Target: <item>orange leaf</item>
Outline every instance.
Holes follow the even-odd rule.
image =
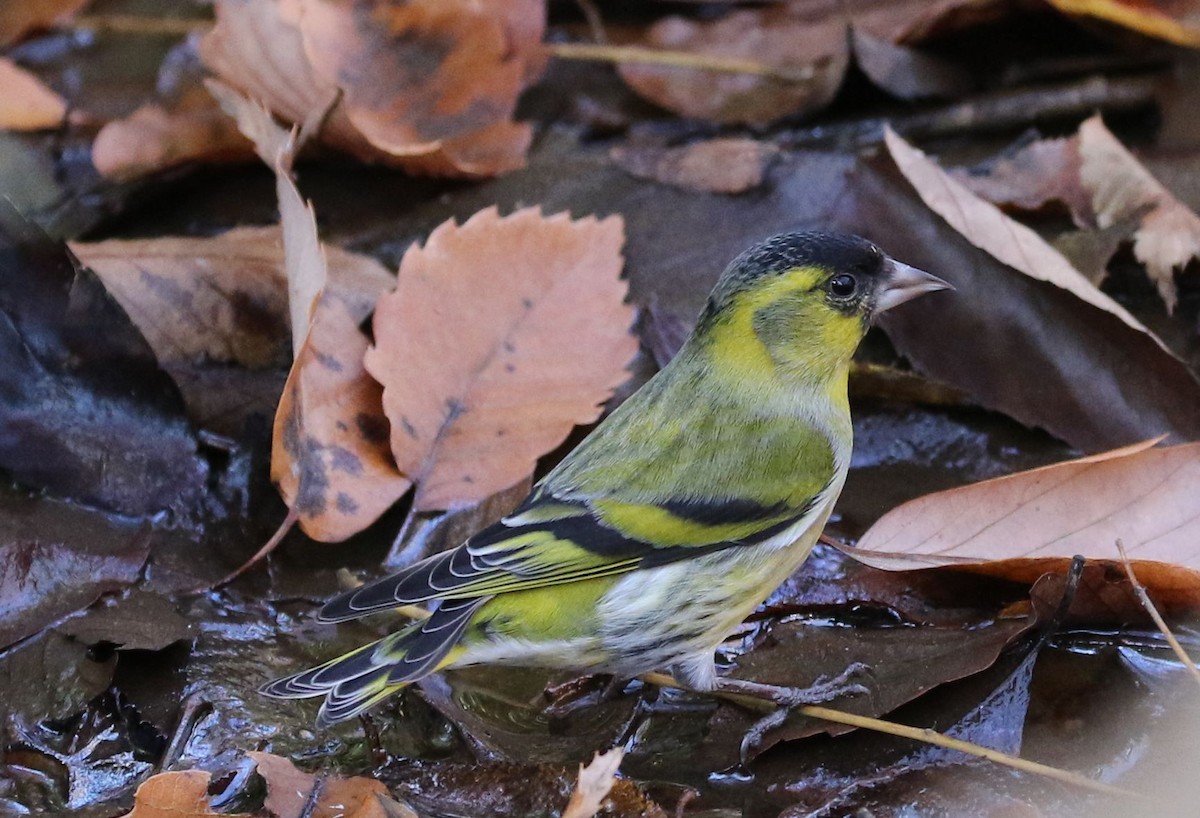
[[[340,541],[365,528],[405,493],[412,483],[398,472],[388,446],[388,423],[381,410],[382,387],[368,375],[361,362],[369,344],[344,302],[328,293],[318,301],[309,331],[295,359],[275,416],[270,474],[290,508],[297,513],[304,531],[316,540]]]
[[[377,0],[353,4],[314,0],[282,0],[251,3],[221,0],[217,4],[217,25],[200,46],[204,61],[224,79],[263,101],[276,113],[296,122],[336,88],[344,95],[322,130],[321,140],[368,160],[383,161],[420,173],[487,176],[522,166],[531,135],[529,126],[510,122],[520,92],[542,67],[541,39],[545,16],[543,0],[488,4],[465,0]]]
[[[627,285],[619,278],[624,225],[619,217],[572,221],[566,213],[544,218],[536,207],[501,218],[494,207],[475,214],[461,227],[450,220],[434,230],[424,247],[412,246],[402,259],[396,291],[379,299],[374,321],[375,346],[366,353],[366,369],[384,385],[384,409],[392,424],[392,450],[401,471],[418,484],[414,510],[444,509],[481,500],[530,474],[537,458],[563,441],[573,426],[593,421],[601,412],[601,404],[626,377],[624,368],[638,347],[629,330],[634,310],[623,302]]]
[[[605,752],[597,752],[586,766],[581,764],[576,785],[562,814],[562,818],[592,818],[599,812],[615,783],[617,773],[625,752],[622,747],[615,747]]]
[[[192,161],[218,162],[243,161],[252,157],[252,146],[211,97],[201,88],[195,88],[169,109],[158,102],[143,105],[126,117],[107,123],[98,133],[93,144],[92,159],[98,171],[106,177],[120,181],[136,178]]]
[[[17,2],[0,2],[0,47],[6,47],[21,40],[28,33],[67,21],[91,0],[21,0]]]
[[[133,809],[123,818],[205,818],[209,816],[225,815],[229,818],[237,818],[231,814],[214,812],[209,808],[207,792],[210,774],[200,770],[158,773],[145,781],[137,788]]]
[[[858,544],[861,549],[882,552],[882,558],[897,554],[919,557],[924,566],[970,561],[1082,556],[1099,559],[1116,559],[1115,540],[1122,539],[1132,557],[1180,565],[1200,572],[1200,443],[1152,448],[1153,440],[1100,454],[920,497],[888,512],[867,531]],[[879,567],[896,568],[869,560]]]
[[[36,77],[7,58],[0,57],[0,129],[24,131],[54,128],[61,124],[66,114],[66,104],[62,97],[46,86]]]
[[[281,230],[278,226],[237,228],[208,238],[179,237],[70,243],[71,250],[99,276],[154,349],[160,363],[198,360],[229,362],[252,368],[286,364],[291,352],[288,328],[287,286]],[[394,284],[394,277],[374,259],[326,245],[330,291],[347,304],[356,323],[368,317],[379,294]]]

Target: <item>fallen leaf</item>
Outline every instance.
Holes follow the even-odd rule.
[[[1051,202],[1062,202],[1069,210],[1078,227],[1091,227],[1095,222],[1091,196],[1082,186],[1080,179],[1081,162],[1078,138],[1038,139],[1014,151],[1006,151],[997,157],[969,168],[958,168],[948,171],[953,178],[977,196],[997,205],[1031,211],[1039,210]]]
[[[879,40],[895,44],[908,44],[920,42],[1002,18],[1011,12],[1013,4],[1005,0],[851,0],[829,4],[842,13],[847,14],[855,29],[865,32]],[[812,4],[818,8],[824,4],[817,0]]]
[[[327,287],[329,275],[312,208],[304,202],[289,173],[296,148],[324,117],[309,111],[298,134],[289,134],[273,122],[268,112],[220,83],[209,82],[209,88],[255,144],[257,153],[275,171],[280,213],[294,360],[274,418],[270,475],[306,533],[317,540],[340,541],[365,528],[406,492],[412,483],[398,472],[388,448],[387,420],[381,410],[382,387],[368,375],[362,363],[367,344],[348,305]]]
[[[91,605],[104,593],[121,589],[137,581],[148,557],[153,539],[150,533],[128,523],[121,525],[105,519],[104,515],[45,498],[30,498],[7,493],[0,494],[0,508],[4,513],[0,528],[0,650],[37,632],[57,620]]]
[[[700,22],[673,15],[660,20],[648,29],[641,46],[723,59],[745,59],[763,67],[763,73],[734,73],[626,62],[618,66],[622,79],[642,97],[681,115],[723,123],[765,124],[785,116],[801,116],[823,109],[837,93],[849,63],[847,22],[840,12],[831,15],[826,8],[808,9],[805,3],[784,3],[760,9],[739,9],[713,22]]]
[[[888,150],[899,168],[928,206],[971,242],[1013,269],[1066,290],[1087,303],[1114,315],[1130,327],[1156,339],[1148,329],[1110,297],[1097,288],[1067,262],[1065,258],[1029,228],[1009,218],[994,206],[971,193],[923,153],[910,145],[889,128],[885,134]]]
[[[300,524],[309,536],[325,542],[345,539],[373,522],[409,489],[411,481],[398,470],[389,447],[389,423],[382,411],[383,387],[369,376],[363,362],[369,343],[343,302],[329,294],[320,300],[309,331],[291,370],[276,412],[272,443],[271,474],[285,501],[299,516]]]
[[[561,818],[593,818],[599,811],[615,782],[618,769],[624,756],[624,750],[620,747],[615,747],[605,752],[597,752],[591,762],[586,765],[580,765],[577,783],[563,812]]]
[[[961,96],[974,89],[975,83],[971,75],[964,69],[948,61],[906,46],[879,39],[856,25],[851,32],[852,46],[856,63],[874,84],[895,97],[907,100],[934,98],[951,98]]]
[[[237,228],[210,238],[177,237],[69,243],[70,248],[94,271],[132,319],[164,365],[201,359],[253,368],[285,364],[291,353],[282,232],[278,226]],[[363,255],[323,245],[328,264],[328,290],[344,303],[356,324],[368,317],[379,295],[396,280],[381,264]]]
[[[1188,2],[1160,2],[1141,0],[1048,0],[1054,7],[1067,14],[1101,19],[1145,35],[1183,46],[1200,47],[1200,24],[1194,6]]]
[[[529,126],[511,122],[519,93],[539,71],[543,61],[540,44],[545,16],[542,0],[522,0],[518,3],[483,5],[465,0],[420,0],[408,4],[384,0],[355,4],[308,0],[250,3],[240,0],[223,0],[217,4],[217,25],[200,46],[205,62],[225,80],[266,103],[277,114],[296,122],[337,89],[343,94],[322,131],[322,139],[363,159],[393,163],[413,172],[446,175],[490,176],[521,166],[532,134]]]
[[[698,191],[729,194],[745,192],[758,186],[763,182],[767,165],[776,152],[773,145],[746,138],[718,138],[670,148],[643,146],[615,147],[611,153],[613,161],[635,176]]]
[[[19,67],[11,59],[0,57],[0,129],[28,131],[55,128],[62,124],[67,110],[65,100],[31,73]]]
[[[538,457],[561,443],[573,427],[597,419],[605,399],[627,377],[624,368],[637,349],[632,308],[624,303],[626,284],[620,279],[623,221],[619,218],[571,220],[566,213],[544,218],[538,208],[527,208],[502,218],[494,206],[475,214],[460,227],[451,220],[434,230],[423,247],[412,245],[401,262],[396,291],[381,297],[374,316],[375,344],[366,352],[365,367],[384,387],[383,407],[391,423],[391,445],[400,471],[417,483],[414,511],[442,510],[482,500],[530,474]]]
[[[249,817],[247,813],[218,813],[210,809],[207,790],[211,776],[208,772],[200,770],[162,772],[149,778],[140,785],[135,793],[134,808],[122,818],[206,818],[210,816],[244,816]]]
[[[1132,557],[1140,561],[1171,563],[1200,573],[1200,443],[1151,448],[1153,440],[1088,457],[1044,467],[921,497],[888,512],[865,533],[857,545],[862,549],[895,554],[926,556],[935,561],[1027,559],[1081,555],[1093,559],[1115,559],[1115,540],[1122,539]]]
[[[67,22],[91,0],[21,0],[21,2],[12,2],[0,3],[0,47],[6,47],[20,41],[29,33]]]
[[[57,624],[55,630],[87,645],[108,644],[124,650],[161,650],[177,642],[194,638],[197,632],[192,623],[181,615],[174,604],[166,596],[139,588],[135,588],[123,596],[104,599],[77,615]]]
[[[240,133],[235,124],[203,88],[195,88],[170,107],[158,102],[147,103],[125,117],[105,123],[97,135],[92,146],[92,162],[102,175],[115,181],[127,181],[190,162],[216,163],[245,161],[253,156],[251,143]]]
[[[239,130],[253,142],[256,153],[275,174],[283,243],[284,265],[287,280],[289,324],[292,330],[293,352],[297,357],[306,336],[313,312],[328,283],[328,270],[323,248],[317,233],[315,211],[301,196],[292,177],[292,167],[296,152],[320,128],[335,97],[331,97],[305,113],[298,128],[290,132],[278,126],[264,107],[216,80],[208,80],[205,85],[221,106],[236,122]]]
[[[149,346],[96,276],[78,263],[65,247],[36,230],[0,198],[0,338],[0,465],[12,479],[53,493],[139,518],[168,509],[190,511],[200,502],[209,470],[173,382],[159,367]]]
[[[397,818],[416,818],[416,813],[392,799],[386,786],[377,780],[361,776],[347,778],[331,775],[323,776],[315,805],[308,806],[319,777],[301,771],[288,759],[263,752],[248,752],[247,756],[254,760],[258,771],[267,783],[267,797],[264,805],[268,812],[276,818]],[[385,810],[380,802],[380,798],[388,800],[391,810]]]
[[[1200,255],[1200,217],[1176,199],[1105,127],[1101,118],[1097,114],[1081,124],[1079,132],[1080,177],[1083,187],[1091,193],[1098,226],[1104,228],[1141,214],[1140,228],[1134,233],[1134,255],[1144,264],[1170,312],[1174,311],[1178,298],[1173,273]]]
[[[98,660],[86,646],[49,628],[0,653],[0,729],[24,731],[45,721],[66,721],[81,712],[93,698],[110,687],[117,662],[115,654]]]

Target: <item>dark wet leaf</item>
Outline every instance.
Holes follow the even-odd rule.
[[[196,439],[183,414],[181,398],[167,375],[159,369],[148,345],[91,272],[78,266],[67,250],[24,221],[6,202],[0,205],[0,375],[0,466],[20,482],[58,495],[133,516],[149,515],[168,509],[183,511],[198,502],[208,467],[198,454]]]
[[[103,600],[79,615],[57,625],[54,629],[87,645],[109,644],[127,650],[161,650],[176,642],[191,639],[194,635],[194,626],[179,613],[174,603],[165,597],[148,591],[135,589],[124,596]]]
[[[863,770],[844,778],[832,774],[825,778],[814,777],[792,791],[803,796],[802,806],[791,807],[781,815],[790,818],[813,814],[808,811],[818,806],[821,814],[855,814],[855,810],[866,809],[876,816],[900,816],[911,797],[912,785],[904,779],[918,773],[919,786],[931,787],[930,772],[968,763],[979,764],[974,758],[958,752],[934,746],[916,744],[909,753],[889,764]],[[950,736],[1011,754],[1020,753],[1024,724],[1030,700],[1030,685],[1037,653],[1031,652],[984,699],[944,732]],[[974,798],[960,796],[962,800],[948,799],[957,809],[967,809],[962,814],[989,815],[994,813],[975,811],[966,807]],[[962,775],[960,769],[946,776]],[[939,782],[945,775],[931,776]],[[934,785],[935,792],[942,787]]]
[[[90,658],[88,646],[52,631],[47,631],[0,654],[0,727],[12,724],[29,727],[48,719],[65,719],[81,711],[87,702],[108,687],[116,662],[115,655],[100,661]]]
[[[942,684],[963,678],[991,666],[1002,649],[1031,626],[1029,617],[1015,619],[961,623],[955,626],[873,627],[866,625],[847,627],[802,620],[773,622],[756,647],[738,658],[734,676],[774,684],[804,687],[842,672],[850,662],[863,662],[870,667],[869,677],[862,681],[871,692],[861,696],[843,697],[830,702],[831,707],[865,715],[880,716]],[[735,764],[741,737],[756,717],[737,706],[723,704],[711,723],[713,728],[705,743],[719,752],[731,753],[718,768]],[[779,741],[786,741],[825,731],[837,735],[849,729],[806,719],[795,719],[767,736],[760,753]]]
[[[9,490],[0,492],[0,649],[32,635],[61,618],[90,605],[104,593],[126,587],[138,579],[151,548],[152,534],[145,528],[47,498],[34,498]]]

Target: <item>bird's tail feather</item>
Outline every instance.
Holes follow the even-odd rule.
[[[476,598],[445,603],[428,619],[311,669],[269,682],[260,689],[263,694],[278,698],[300,698],[326,696],[318,716],[321,724],[330,724],[350,718],[377,704],[401,688],[430,674],[453,661],[453,650],[472,615],[488,598]]]

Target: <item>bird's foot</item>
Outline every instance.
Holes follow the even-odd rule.
[[[870,692],[869,688],[857,679],[869,674],[870,668],[862,663],[853,663],[837,676],[819,679],[809,687],[801,688],[773,685],[726,677],[717,679],[717,690],[771,702],[777,705],[776,709],[761,718],[750,727],[743,737],[740,748],[740,759],[743,766],[747,764],[770,731],[784,724],[793,710],[799,706],[824,703],[845,695],[862,695]]]

